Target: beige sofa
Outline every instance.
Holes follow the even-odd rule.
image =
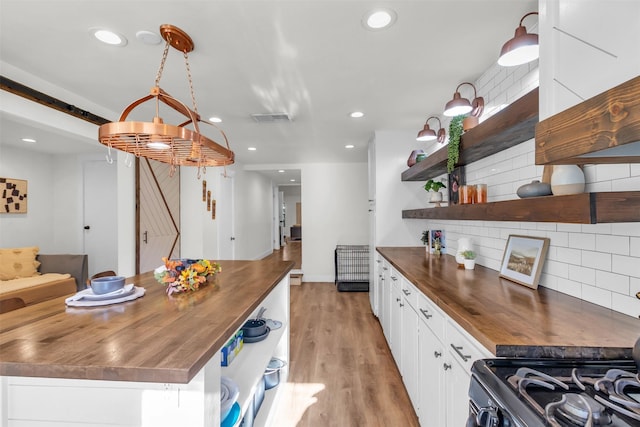
[[[5,279],[0,281],[0,313],[61,296],[69,295],[85,288],[88,274],[88,255],[60,254],[37,254],[37,247],[32,248],[0,249],[0,279]]]

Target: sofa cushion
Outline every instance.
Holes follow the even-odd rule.
[[[42,275],[24,278],[20,278],[6,281],[0,281],[0,296],[8,293],[25,289],[49,283],[61,281],[70,278],[70,274],[48,273]]]
[[[21,248],[10,248],[0,249],[0,280],[10,280],[20,278],[35,276],[39,274],[37,270],[40,264],[36,259],[36,256],[39,250],[39,247],[25,247]]]

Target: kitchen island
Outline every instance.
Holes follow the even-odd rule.
[[[240,389],[239,402],[244,412],[248,406],[255,386],[272,356],[289,361],[289,274],[294,262],[271,260],[254,261],[221,261],[222,270],[213,282],[193,293],[167,296],[164,287],[156,282],[151,272],[127,278],[127,282],[145,288],[145,296],[136,300],[102,307],[74,308],[66,306],[63,297],[0,315],[0,426],[47,425],[96,425],[103,424],[127,426],[220,426],[220,376],[232,377]],[[283,325],[263,341],[246,345],[229,367],[221,367],[220,349],[260,307],[266,307],[265,317],[282,321]],[[264,415],[268,413],[269,400],[265,397]]]

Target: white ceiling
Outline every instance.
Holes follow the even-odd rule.
[[[439,115],[460,81],[473,81],[495,62],[502,44],[511,37],[522,15],[537,8],[536,0],[412,0],[337,0],[203,0],[199,1],[103,0],[0,0],[0,61],[11,66],[3,68],[2,75],[20,81],[5,72],[15,67],[79,96],[100,107],[98,111],[88,105],[75,106],[116,121],[123,108],[144,95],[153,87],[164,45],[146,45],[135,38],[138,30],[156,31],[161,24],[173,24],[188,32],[196,45],[189,58],[198,110],[203,119],[216,114],[224,120],[220,126],[226,133],[239,163],[267,169],[309,162],[367,162],[367,143],[375,130],[420,130],[429,115]],[[159,86],[185,103],[191,104],[183,56],[171,48]],[[388,29],[377,31],[366,30],[360,21],[366,13],[381,6],[396,11],[397,21]],[[10,110],[1,115],[1,144],[13,143],[30,124],[12,117]],[[122,48],[101,44],[88,33],[91,26],[108,28],[125,35],[129,43]],[[56,130],[49,137],[52,146],[77,150],[80,143],[92,150],[103,148]],[[287,112],[293,119],[288,123],[258,124],[250,114]],[[356,109],[365,112],[365,118],[351,119],[348,114]],[[345,144],[354,144],[354,149],[344,149]],[[207,136],[220,141],[215,133]]]

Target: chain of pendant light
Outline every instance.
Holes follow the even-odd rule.
[[[193,85],[193,81],[190,69],[187,50],[186,49],[183,53],[189,86],[193,109],[196,115],[199,116]],[[155,78],[155,86],[159,88],[159,83],[161,79],[171,43],[171,36],[168,34],[160,65]],[[198,157],[197,178],[201,179],[201,169],[204,174],[206,174],[206,167],[201,167],[202,158]],[[172,177],[176,170],[176,166],[172,158],[169,175]],[[158,107],[158,101],[156,101],[156,110]],[[157,111],[155,115],[159,115]]]

